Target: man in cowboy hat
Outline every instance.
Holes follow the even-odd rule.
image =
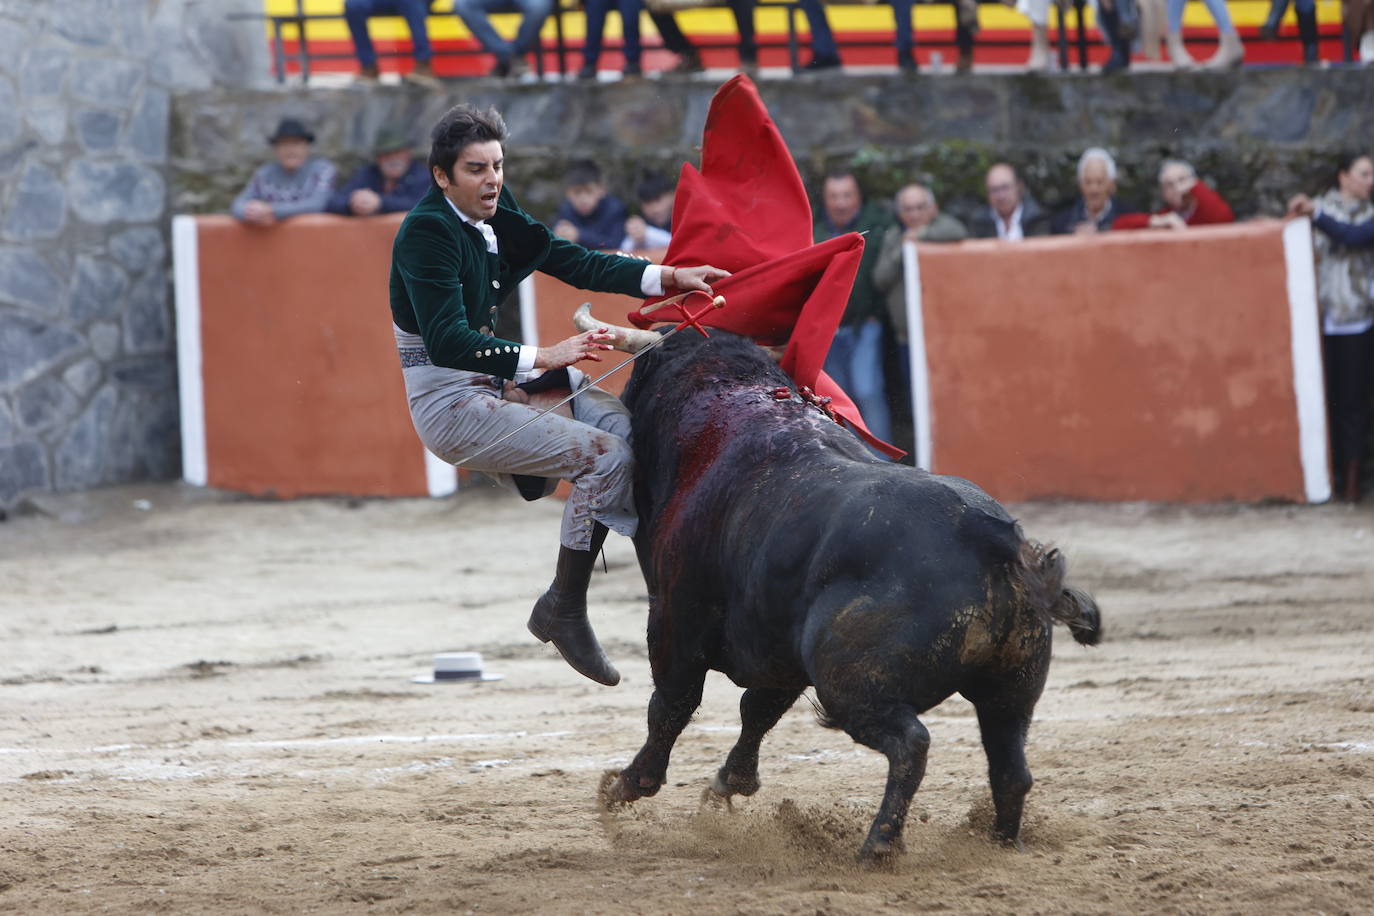
[[[343,215],[366,216],[384,213],[409,211],[431,187],[426,167],[414,157],[409,137],[401,131],[387,128],[381,131],[375,145],[373,162],[359,168],[345,185],[331,196],[326,210]]]
[[[446,113],[433,130],[428,162],[434,185],[406,217],[395,238],[390,279],[390,304],[412,419],[421,440],[438,458],[483,472],[535,499],[552,491],[557,478],[569,479],[573,488],[564,509],[555,579],[536,604],[527,626],[540,641],[552,641],[574,670],[612,687],[620,678],[598,643],[586,616],[586,593],[595,559],[609,528],[629,537],[636,531],[628,412],[613,395],[587,386],[580,372],[564,369],[584,359],[599,360],[613,336],[606,327],[581,333],[548,347],[530,346],[496,336],[500,308],[526,276],[539,269],[573,286],[641,298],[674,289],[711,292],[711,283],[729,274],[711,266],[667,267],[624,256],[591,251],[556,235],[522,210],[504,181],[505,123],[498,112],[460,104]],[[520,385],[536,369],[553,370],[533,383],[546,386],[551,376],[580,392],[572,402],[572,419],[551,412],[524,428],[537,413]]]
[[[304,213],[323,212],[337,175],[335,166],[326,159],[310,155],[314,136],[298,119],[286,118],[281,120],[274,133],[267,138],[272,147],[274,160],[259,167],[233,202],[231,213],[243,222],[256,225],[270,225],[278,220]]]

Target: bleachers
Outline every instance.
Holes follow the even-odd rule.
[[[280,81],[295,76],[306,82],[318,73],[350,73],[357,70],[351,40],[342,17],[343,0],[264,0],[264,13],[251,18],[262,20],[273,55],[275,77]],[[886,4],[827,4],[827,11],[847,66],[878,67],[895,65],[892,11]],[[796,68],[807,59],[808,36],[805,21],[794,0],[762,0],[756,15],[762,66]],[[428,20],[437,73],[446,77],[481,76],[490,69],[490,60],[451,11],[448,0],[441,0]],[[1024,16],[997,2],[986,2],[980,9],[981,29],[974,58],[979,65],[1017,66],[1025,61],[1029,34]],[[535,73],[545,76],[576,71],[585,30],[582,9],[570,0],[563,0],[542,30],[540,53],[532,55]],[[1268,0],[1234,0],[1228,6],[1246,44],[1247,64],[1296,64],[1301,56],[1291,9],[1276,41],[1259,41],[1258,28],[1268,10]],[[737,64],[733,15],[724,7],[703,7],[677,13],[678,22],[702,53],[708,67],[727,68]],[[1102,63],[1106,55],[1090,9],[1084,10],[1083,0],[1073,0],[1073,7],[1057,19],[1060,63],[1065,69]],[[944,2],[918,4],[915,14],[918,60],[929,71],[937,55],[950,64],[955,58],[953,6]],[[385,71],[404,72],[410,67],[410,40],[402,19],[378,16],[369,26]],[[1343,55],[1338,0],[1321,0],[1317,3],[1323,60],[1339,60]],[[1196,54],[1206,54],[1215,40],[1215,29],[1200,2],[1188,6],[1184,22],[1185,39]],[[644,38],[646,72],[667,69],[677,58],[663,49],[646,16],[640,28]],[[620,24],[616,15],[608,17],[603,68],[620,69]],[[519,15],[494,15],[492,20],[501,34],[514,35]]]

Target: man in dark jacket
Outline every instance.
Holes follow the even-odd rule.
[[[1105,149],[1094,147],[1088,149],[1081,155],[1077,165],[1077,184],[1080,195],[1071,206],[1055,214],[1051,222],[1051,229],[1054,234],[1084,234],[1109,231],[1117,216],[1133,211],[1122,206],[1115,196],[1117,171],[1115,161]]]
[[[823,182],[821,211],[814,225],[814,241],[821,242],[849,232],[867,233],[863,255],[846,309],[825,362],[825,371],[855,402],[870,432],[883,441],[889,441],[892,431],[883,370],[883,356],[885,348],[884,303],[873,282],[873,271],[886,229],[893,224],[892,215],[877,205],[865,201],[856,177],[848,170],[836,170],[827,175]]]
[[[1027,192],[1023,182],[1013,166],[1007,163],[996,163],[986,173],[985,184],[989,206],[976,214],[971,223],[972,234],[978,238],[996,238],[1013,241],[1049,233],[1049,216]]]
[[[326,207],[327,211],[342,215],[368,216],[377,214],[408,211],[425,195],[431,184],[427,168],[413,156],[410,139],[398,131],[385,130],[379,135],[374,152],[374,161],[359,168],[345,185],[331,196]]]
[[[728,274],[710,266],[668,267],[633,258],[591,251],[557,236],[522,210],[503,181],[505,124],[498,112],[459,104],[433,128],[429,166],[434,186],[405,218],[394,241],[390,285],[391,310],[413,423],[424,445],[440,459],[489,474],[502,483],[517,486],[529,478],[566,478],[574,485],[564,511],[555,581],[536,604],[527,626],[538,639],[554,644],[575,670],[607,686],[620,680],[587,621],[586,592],[596,555],[610,527],[629,537],[636,530],[628,413],[616,398],[588,385],[575,369],[558,375],[580,393],[572,402],[572,418],[550,413],[522,428],[538,412],[528,404],[528,392],[518,387],[534,369],[562,370],[583,359],[599,360],[612,334],[605,328],[578,334],[547,348],[495,337],[501,305],[528,275],[538,269],[576,287],[640,297],[661,295],[667,289],[711,291],[710,284]]]

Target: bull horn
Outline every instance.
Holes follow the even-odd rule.
[[[638,352],[660,339],[660,335],[652,331],[618,326],[600,321],[591,316],[589,303],[583,303],[573,314],[573,324],[581,333],[604,327],[612,332],[614,336],[610,343],[615,349],[630,353]]]

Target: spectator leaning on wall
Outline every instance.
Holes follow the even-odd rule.
[[[825,361],[824,370],[855,402],[869,430],[880,440],[889,441],[892,433],[890,411],[886,398],[883,357],[885,340],[883,304],[872,282],[872,272],[881,236],[892,223],[891,216],[880,207],[865,201],[856,177],[848,170],[835,170],[825,177],[822,190],[822,206],[814,226],[814,241],[819,242],[850,232],[867,233],[863,255],[846,308]]]
[[[1057,213],[1051,221],[1051,231],[1055,234],[1082,234],[1111,230],[1114,220],[1124,212],[1115,197],[1117,172],[1116,162],[1105,149],[1094,147],[1085,151],[1078,160],[1077,173],[1078,199],[1068,208]]]
[[[1289,203],[1289,214],[1313,216],[1319,231],[1313,240],[1317,259],[1317,292],[1323,332],[1323,351],[1330,430],[1330,446],[1338,496],[1346,501],[1357,502],[1361,493],[1360,471],[1369,437],[1374,380],[1374,207],[1371,203],[1371,192],[1374,188],[1374,159],[1365,154],[1347,154],[1338,161],[1335,186],[1314,202],[1300,194]]]
[[[428,192],[431,180],[424,164],[415,159],[409,137],[398,131],[383,129],[374,148],[374,161],[359,168],[345,185],[330,197],[326,209],[330,212],[346,215],[361,216],[408,211]]]
[[[326,159],[310,155],[314,134],[299,120],[288,118],[282,120],[268,141],[272,148],[274,160],[259,167],[232,204],[231,213],[243,222],[258,225],[270,225],[278,220],[301,214],[324,211],[336,177],[336,167]]]
[[[974,237],[1016,241],[1028,237],[1049,234],[1049,216],[1027,192],[1023,182],[1013,166],[1007,163],[997,163],[990,168],[985,177],[985,185],[989,207],[976,213],[971,226]]]
[[[1159,185],[1164,207],[1152,214],[1138,213],[1124,214],[1113,222],[1113,229],[1166,228],[1183,229],[1192,226],[1235,222],[1233,211],[1217,192],[1199,180],[1192,165],[1182,160],[1167,160],[1160,166]]]
[[[959,220],[940,211],[934,193],[921,184],[909,184],[897,192],[895,203],[899,225],[891,226],[882,237],[880,250],[873,269],[873,286],[884,298],[892,329],[900,351],[899,365],[905,387],[909,387],[908,331],[902,251],[903,242],[957,242],[967,237],[967,230]]]

